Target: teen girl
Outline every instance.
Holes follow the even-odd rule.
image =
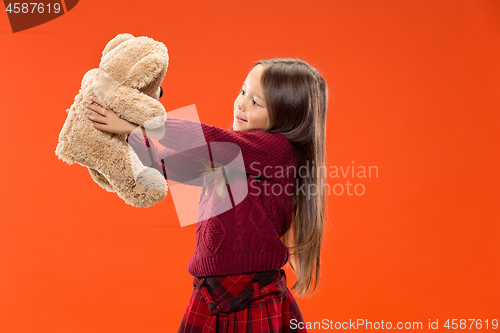
[[[248,188],[261,191],[249,191],[245,198],[231,209],[196,224],[196,249],[188,264],[188,272],[194,276],[193,282],[194,290],[178,332],[307,332],[303,326],[304,320],[295,300],[287,286],[283,266],[288,262],[298,278],[292,287],[300,298],[315,291],[320,277],[320,255],[325,215],[324,174],[313,171],[314,166],[325,166],[325,135],[328,92],[327,84],[318,71],[302,60],[290,58],[259,60],[251,69],[234,103],[232,128],[228,131],[201,122],[204,138],[209,145],[211,158],[217,157],[222,166],[235,156],[223,150],[224,145],[213,145],[209,143],[226,142],[237,144],[243,158]],[[166,178],[176,180],[186,176],[180,170],[200,170],[194,166],[199,162],[188,153],[172,154],[184,140],[191,140],[200,123],[168,117],[161,134],[155,137],[165,149],[159,149],[153,144],[149,144],[140,127],[121,118],[95,97],[91,97],[87,107],[99,114],[87,114],[96,129],[119,134],[128,134],[128,142],[140,156],[153,151],[153,165],[147,165],[165,171]],[[200,205],[213,206],[216,195],[211,195],[207,201],[200,200]],[[307,168],[307,172],[278,172],[285,170],[296,170]],[[212,191],[205,181],[205,192],[217,192],[216,186]]]

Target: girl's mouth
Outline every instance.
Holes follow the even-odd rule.
[[[236,117],[237,122],[242,123],[246,123],[247,121],[243,119],[239,118],[236,114],[235,118]]]

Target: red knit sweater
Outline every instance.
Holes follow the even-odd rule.
[[[146,147],[145,136],[129,135],[127,140],[144,164],[157,169],[165,175],[167,180],[173,180],[191,185],[202,186],[199,208],[199,220],[196,224],[196,248],[188,264],[188,272],[196,277],[240,274],[279,269],[287,263],[289,256],[289,251],[280,238],[291,226],[291,196],[295,189],[295,175],[297,160],[293,148],[284,135],[263,132],[258,130],[244,131],[223,130],[217,127],[193,121],[174,118],[168,118],[165,124],[166,128],[165,136],[158,142],[165,147],[161,149],[148,140],[150,148]],[[225,167],[228,193],[224,202],[231,208],[219,214],[224,199],[217,195],[216,181],[203,183],[203,172],[207,172],[208,159],[216,166],[227,166],[238,159],[238,154],[245,164],[243,172],[238,173],[238,166],[233,167],[233,172]],[[201,221],[200,215],[208,212],[209,219]],[[246,182],[248,193],[241,191],[245,184],[240,181]],[[237,200],[237,196],[242,193],[247,194]]]

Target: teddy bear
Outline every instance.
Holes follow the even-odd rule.
[[[127,134],[116,134],[98,130],[92,126],[92,122],[85,114],[98,114],[85,107],[91,95],[95,96],[106,104],[120,117],[143,127],[142,132],[146,135],[145,130],[158,128],[164,125],[167,117],[165,109],[159,101],[161,85],[166,74],[169,60],[167,48],[164,44],[148,37],[135,37],[130,34],[119,34],[109,42],[103,50],[99,68],[90,69],[83,77],[80,90],[70,108],[65,122],[59,135],[59,139],[55,153],[58,158],[71,165],[75,162],[87,168],[93,180],[107,191],[115,193],[128,204],[137,207],[149,207],[164,199],[167,194],[167,184],[165,178],[158,170],[145,166],[126,140]]]

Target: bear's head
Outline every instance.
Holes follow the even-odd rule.
[[[110,86],[115,87],[119,85],[126,86],[137,90],[153,98],[158,99],[160,95],[160,88],[168,68],[168,52],[166,46],[162,43],[147,37],[135,37],[130,34],[119,34],[107,44],[102,53],[101,61],[99,66],[100,72],[97,79],[102,82],[101,89],[97,90],[112,92]],[[107,99],[104,94],[101,98]]]

